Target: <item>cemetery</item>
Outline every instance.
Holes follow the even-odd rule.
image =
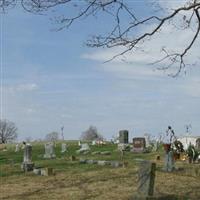
[[[167,133],[171,142],[165,143],[162,142],[153,144],[145,137],[139,137],[129,138],[129,132],[126,130],[119,131],[119,143],[115,144],[106,140],[101,144],[90,141],[69,141],[59,140],[55,142],[36,142],[20,144],[7,144],[0,150],[0,159],[1,169],[0,171],[1,185],[0,189],[1,199],[85,199],[117,199],[121,200],[130,199],[170,199],[200,199],[200,157],[190,159],[190,154],[180,148],[180,143],[175,143],[176,149],[173,145],[172,140],[174,133],[172,128],[168,127]]]

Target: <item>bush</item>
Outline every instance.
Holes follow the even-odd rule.
[[[90,126],[87,130],[83,132],[81,136],[81,140],[90,140],[88,141],[97,140],[103,140],[103,136],[102,135],[98,133],[97,128],[94,126]]]

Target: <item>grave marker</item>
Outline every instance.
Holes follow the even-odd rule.
[[[18,152],[19,150],[19,144],[16,144],[15,148],[15,152]]]
[[[146,147],[146,145],[145,138],[141,138],[143,137],[139,138],[133,138],[133,147],[132,151],[135,152],[144,152],[144,151]]]
[[[45,151],[44,158],[50,158],[51,159],[56,157],[54,148],[54,144],[52,143],[49,143],[45,144]]]
[[[155,173],[156,167],[156,163],[153,163],[149,161],[143,161],[140,163],[140,167],[138,173],[138,187],[137,192],[138,190],[138,196],[142,198],[142,197],[146,197],[153,196],[154,192]]]
[[[67,145],[64,143],[62,143],[61,146],[61,153],[65,153],[67,150]]]
[[[128,144],[128,134],[129,136],[128,130],[120,130],[119,133],[119,143],[126,144]]]
[[[29,144],[28,144],[24,146],[24,153],[23,162],[21,166],[21,167],[25,172],[28,171],[32,171],[34,166],[34,163],[32,161],[32,146]]]

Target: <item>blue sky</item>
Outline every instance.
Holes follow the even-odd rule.
[[[166,73],[155,70],[155,66],[148,65],[152,58],[156,58],[159,54],[155,51],[150,54],[128,54],[126,58],[128,62],[123,62],[119,59],[105,64],[104,62],[118,51],[118,49],[89,49],[83,44],[92,33],[104,32],[113,24],[103,16],[95,19],[82,20],[74,24],[70,29],[57,32],[50,30],[56,26],[49,21],[50,15],[38,16],[27,13],[20,9],[13,9],[1,17],[3,39],[2,43],[3,49],[3,108],[2,113],[3,117],[16,123],[19,135],[19,140],[29,137],[34,138],[44,138],[46,134],[52,131],[59,131],[64,124],[65,139],[77,139],[90,125],[94,125],[104,137],[109,138],[117,134],[120,129],[129,129],[131,137],[148,133],[155,135],[166,130],[167,126],[171,125],[177,134],[184,134],[186,124],[192,124],[192,135],[200,135],[199,115],[200,111],[200,82],[199,78],[200,72],[198,65],[188,70],[186,75],[182,75],[177,78],[168,77]],[[157,49],[161,42],[166,42],[165,36],[169,31],[169,27],[156,43],[147,44],[150,49]],[[137,1],[137,14],[146,13],[147,7],[142,3]],[[198,57],[199,46],[197,44],[187,61],[194,60],[194,57]],[[181,44],[189,34],[181,35],[179,42],[172,34],[172,39]],[[167,41],[170,46],[175,43]]]

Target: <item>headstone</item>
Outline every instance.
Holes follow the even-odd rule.
[[[32,171],[34,166],[34,163],[32,161],[32,146],[30,144],[26,144],[28,145],[25,145],[24,149],[24,153],[23,162],[21,166],[21,168],[25,171]]]
[[[44,158],[48,158],[51,159],[56,157],[54,148],[54,144],[52,143],[46,143],[45,146],[45,151]]]
[[[174,170],[175,169],[174,160],[173,151],[171,149],[171,144],[166,144],[168,143],[164,144],[163,144],[165,152],[164,168],[164,171],[170,172]]]
[[[196,141],[196,149],[200,151],[200,139],[199,137]]]
[[[81,145],[81,149],[90,150],[90,148],[88,144],[86,143],[85,143]]]
[[[116,167],[115,168],[123,166],[123,164],[118,161],[111,161],[111,163],[110,163],[112,167]]]
[[[99,151],[95,151],[90,154],[92,155],[98,155],[102,153]]]
[[[33,173],[37,175],[41,175],[41,168],[35,168],[33,171]]]
[[[140,163],[140,167],[138,173],[138,190],[137,188],[138,195],[142,200],[142,197],[146,197],[153,196],[154,191],[155,173],[156,168],[156,164],[149,161],[143,161]],[[138,199],[140,198],[136,198],[134,199]]]
[[[79,162],[82,164],[85,164],[87,161],[87,159],[80,158]]]
[[[143,137],[139,138],[133,138],[133,147],[132,151],[135,152],[144,152],[146,147],[146,145],[145,138],[141,138]]]
[[[54,174],[53,169],[54,168],[45,168],[41,169],[41,175],[44,176],[49,176]]]
[[[15,148],[15,152],[18,152],[19,150],[19,144],[16,144]]]
[[[81,146],[81,141],[78,141],[78,146],[82,147]]]
[[[94,139],[92,142],[93,147],[95,144],[96,146],[96,141]]]
[[[86,163],[89,164],[97,164],[97,161],[95,160],[87,160]]]
[[[79,153],[86,153],[90,151],[90,148],[88,144],[86,143],[82,144],[81,143],[81,148],[75,152]]]
[[[149,147],[150,145],[150,136],[148,134],[144,134],[145,141],[146,145],[146,147]]]
[[[157,152],[158,150],[159,145],[159,141],[157,140],[154,142],[153,151]]]
[[[128,130],[120,130],[119,133],[119,143],[128,144],[128,138],[129,140],[128,136],[129,132],[128,134]]]
[[[67,151],[67,147],[66,143],[62,143],[61,146],[61,153],[65,153]]]
[[[102,160],[98,160],[97,163],[97,164],[102,166],[109,165],[112,163],[109,161]]]

